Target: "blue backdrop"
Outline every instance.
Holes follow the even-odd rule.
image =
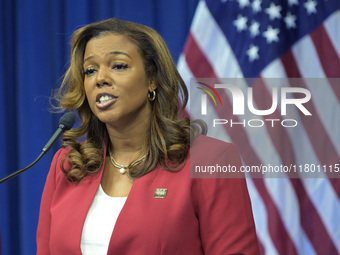
[[[50,114],[49,109],[49,98],[52,90],[60,85],[61,77],[67,66],[69,58],[69,43],[72,32],[79,27],[88,23],[112,17],[116,17],[137,22],[148,25],[156,29],[165,39],[175,60],[179,57],[187,35],[198,0],[173,0],[169,1],[149,0],[127,0],[123,1],[107,0],[35,0],[0,0],[0,142],[0,178],[28,164],[36,158],[45,144],[56,128],[60,115]],[[4,255],[23,254],[36,254],[36,248],[35,237],[41,196],[46,176],[54,153],[60,147],[58,142],[52,149],[37,165],[20,176],[0,185],[0,254]]]

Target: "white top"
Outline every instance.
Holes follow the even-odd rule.
[[[103,190],[100,184],[90,207],[84,223],[81,240],[81,248],[82,254],[86,255],[90,255],[94,254],[99,255],[103,254],[106,255],[107,253],[110,240],[115,224],[120,212],[125,204],[127,197],[112,197],[106,194]]]

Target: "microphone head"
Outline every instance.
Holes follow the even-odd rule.
[[[64,131],[68,130],[72,128],[75,122],[75,113],[73,112],[67,112],[60,118],[59,123],[59,128],[60,128]]]

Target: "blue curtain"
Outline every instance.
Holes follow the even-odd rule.
[[[112,17],[138,22],[155,28],[165,39],[175,60],[179,57],[187,35],[198,0],[173,0],[169,1],[149,0],[127,0],[123,1],[107,0],[35,0],[0,0],[0,7],[0,144],[0,178],[32,162],[38,155],[49,138],[55,131],[60,116],[49,112],[49,98],[51,91],[60,85],[62,73],[66,70],[69,58],[70,36],[74,30],[88,23]],[[38,164],[23,174],[0,185],[0,254],[36,254],[36,244],[35,240],[41,195],[46,177],[53,154],[60,146],[59,142]]]

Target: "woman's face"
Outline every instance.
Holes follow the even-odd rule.
[[[148,80],[145,74],[143,60],[139,53],[136,45],[129,40],[125,35],[113,34],[109,33],[98,37],[92,38],[87,44],[84,55],[84,63],[83,67],[85,75],[84,84],[86,94],[89,105],[93,113],[103,122],[109,125],[116,126],[120,125],[124,126],[142,121],[149,120],[151,109],[148,99],[148,92],[156,89],[155,85]]]

